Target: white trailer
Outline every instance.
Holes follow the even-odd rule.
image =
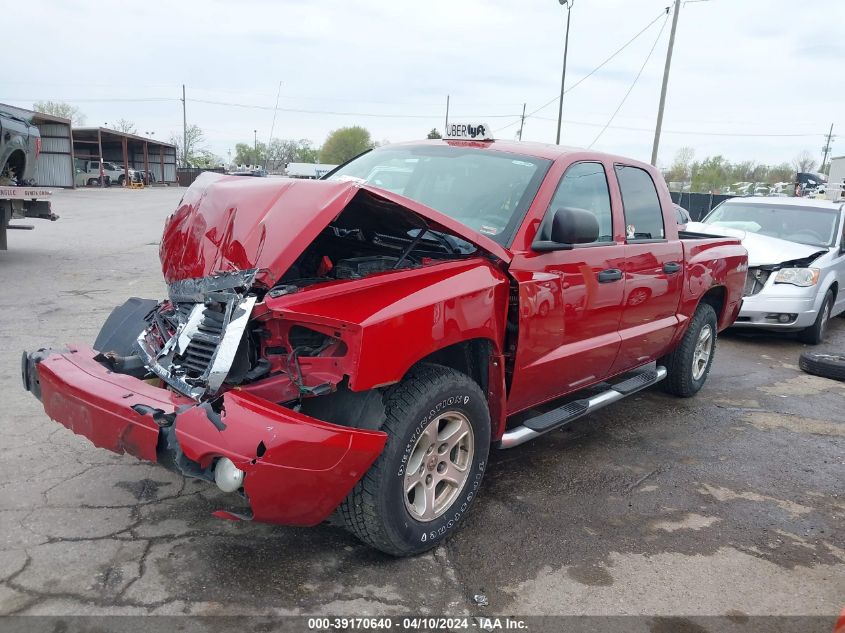
[[[321,177],[338,166],[337,165],[310,163],[296,163],[292,162],[287,164],[285,172],[288,177],[297,178],[316,179]]]
[[[828,183],[840,183],[845,182],[845,156],[831,158],[828,179]]]
[[[10,220],[30,218],[44,219],[54,221],[59,218],[51,211],[51,204],[48,199],[52,194],[52,190],[42,187],[20,186],[0,186],[0,250],[8,250],[7,230],[32,230],[35,226],[12,224]]]

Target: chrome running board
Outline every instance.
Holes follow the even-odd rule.
[[[552,430],[559,428],[587,414],[604,407],[663,380],[667,374],[666,367],[659,366],[653,369],[640,370],[625,380],[600,393],[588,398],[580,399],[526,420],[522,425],[508,430],[504,434],[499,444],[500,449],[512,448]]]

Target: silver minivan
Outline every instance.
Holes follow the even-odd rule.
[[[824,339],[829,318],[845,311],[845,205],[817,199],[773,197],[731,198],[717,206],[699,223],[689,223],[687,231],[739,237],[749,253],[749,266],[742,307],[734,327],[755,328],[777,331],[797,331],[800,341],[810,344],[818,344]]]

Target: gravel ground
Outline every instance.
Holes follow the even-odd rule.
[[[165,295],[156,252],[163,222],[182,194],[178,187],[140,190],[87,190],[58,192],[52,205],[62,219],[54,223],[35,221],[35,231],[10,233],[10,251],[0,253],[5,290],[0,297],[0,378],[5,395],[0,428],[0,614],[351,614],[644,614],[699,627],[688,617],[722,615],[739,624],[754,615],[837,615],[845,605],[845,467],[845,384],[803,374],[796,365],[803,346],[791,337],[730,334],[721,337],[713,370],[705,389],[695,398],[681,401],[650,390],[527,445],[493,455],[479,501],[455,537],[429,554],[400,561],[367,549],[338,527],[300,529],[216,520],[211,515],[221,494],[212,486],[183,479],[159,467],[105,452],[46,418],[39,403],[20,387],[20,350],[67,342],[91,343],[110,310],[129,296],[158,297]],[[845,349],[845,317],[833,322],[828,347]],[[475,605],[475,594],[487,595],[489,607]]]

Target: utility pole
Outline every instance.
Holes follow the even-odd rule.
[[[523,104],[523,109],[521,117],[520,126],[518,135],[518,139],[521,141],[522,140],[522,136],[524,124],[526,107],[526,103]]]
[[[562,105],[565,88],[565,82],[568,48],[568,43],[570,27],[570,23],[571,9],[574,4],[574,0],[559,0],[560,4],[567,7],[567,15],[565,41],[561,82],[561,87],[560,91],[558,120],[557,127],[556,144],[560,144],[562,120]]]
[[[667,88],[676,31],[680,8],[680,0],[675,0],[673,18],[665,65],[655,133],[651,160],[651,164],[656,166],[661,132],[662,126]]]
[[[186,107],[185,86],[186,85],[182,84],[182,94],[183,116],[183,166],[187,167],[187,135],[186,112]]]
[[[823,158],[820,169],[819,171],[823,173],[826,162],[831,149],[831,145],[833,137],[832,130],[833,132],[833,123],[832,123],[828,134],[826,138],[826,142],[823,148]]]
[[[258,164],[257,145],[257,129],[255,129],[254,132],[254,155],[256,162],[256,164]]]
[[[447,94],[446,105],[445,125],[444,132],[444,136],[448,134],[447,129],[448,129],[449,119],[450,96],[450,95]]]

